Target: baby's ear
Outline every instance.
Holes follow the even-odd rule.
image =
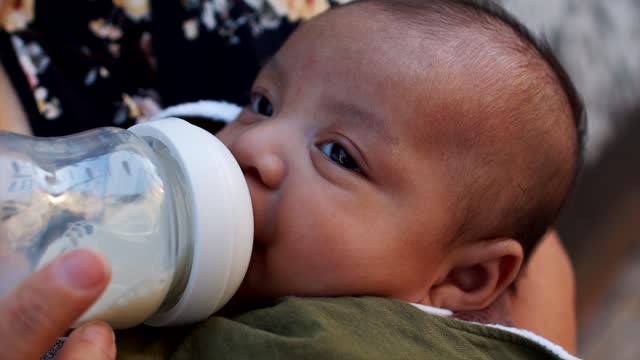
[[[455,249],[449,258],[440,281],[431,287],[429,294],[432,306],[444,308],[456,312],[482,310],[491,304],[516,278],[520,270],[523,260],[523,248],[516,240],[505,238],[498,239],[478,241]]]

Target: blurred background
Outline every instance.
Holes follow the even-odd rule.
[[[15,82],[23,69],[32,70],[21,82],[32,104],[31,114],[40,119],[35,130],[76,132],[76,122],[63,129],[54,119],[72,114],[60,107],[59,101],[65,93],[46,87],[48,81],[59,80],[49,55],[76,72],[78,91],[71,94],[74,104],[88,104],[75,109],[77,119],[93,119],[96,127],[110,124],[128,126],[145,117],[144,113],[159,110],[153,85],[164,86],[162,107],[192,99],[192,89],[201,98],[220,99],[229,94],[230,86],[237,83],[238,90],[249,85],[258,66],[256,49],[268,54],[272,49],[261,45],[246,53],[230,52],[226,61],[216,49],[263,35],[276,45],[275,33],[284,38],[293,27],[283,20],[286,13],[290,21],[298,21],[325,9],[327,0],[248,0],[242,1],[208,0],[155,1],[154,16],[177,13],[173,22],[150,28],[144,26],[150,11],[148,0],[79,0],[64,2],[40,1],[34,11],[34,0],[0,0],[0,14],[1,25],[19,30],[38,16],[49,15],[53,22],[39,22],[44,50],[28,31],[21,36],[5,37],[5,48],[0,48],[0,61]],[[640,78],[640,0],[498,0],[537,33],[544,34],[572,76],[586,103],[589,117],[589,130],[585,170],[574,195],[560,221],[558,228],[575,266],[577,285],[577,312],[579,324],[579,356],[588,359],[640,360],[640,166]],[[172,60],[162,64],[179,70],[155,74],[156,58],[149,55],[150,31],[159,44],[168,39],[177,44],[182,62]],[[94,47],[79,46],[63,58],[46,47],[78,33]],[[77,10],[85,10],[92,20],[88,25],[79,21],[54,22]],[[88,98],[78,102],[89,90],[106,99],[100,112]],[[140,56],[137,62],[119,55],[128,51]],[[0,97],[0,114],[9,108]],[[11,57],[13,47],[23,51]],[[166,55],[159,46],[156,55]],[[331,0],[339,4],[349,0]],[[214,73],[214,69],[222,69],[222,74]],[[8,118],[15,119],[17,114],[9,114]],[[238,59],[245,61],[241,68]],[[191,86],[173,86],[177,83]],[[197,88],[198,81],[205,85]]]
[[[579,356],[588,359],[640,359],[640,230],[640,100],[640,0],[547,0],[543,1],[523,0],[502,0],[503,4],[536,32],[544,34],[572,76],[587,105],[589,120],[586,167],[575,194],[560,221],[559,230],[575,266],[577,285],[577,306],[579,326]]]

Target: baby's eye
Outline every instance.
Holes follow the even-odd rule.
[[[263,95],[258,93],[255,93],[251,95],[250,107],[251,111],[264,116],[269,117],[273,116],[273,106],[269,99]]]
[[[333,142],[326,142],[318,145],[318,147],[327,157],[340,166],[352,171],[359,172],[361,171],[360,167],[350,154],[339,143]]]

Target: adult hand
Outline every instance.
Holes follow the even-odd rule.
[[[111,274],[109,264],[99,256],[88,250],[79,249],[62,256],[32,275],[6,297],[0,299],[0,348],[2,360],[39,359],[55,342],[58,337],[64,334],[74,321],[97,300],[109,282]],[[112,330],[104,323],[90,323],[73,331],[58,354],[57,360],[85,359],[90,360],[115,360],[115,344]]]

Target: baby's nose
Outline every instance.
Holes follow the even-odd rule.
[[[257,156],[250,162],[240,164],[245,175],[245,177],[252,177],[266,187],[270,189],[275,189],[279,187],[285,175],[285,166],[283,160],[274,154],[262,154]]]
[[[238,162],[246,177],[250,177],[249,182],[257,182],[266,188],[273,189],[278,188],[286,175],[286,168],[285,157],[287,150],[284,145],[286,138],[283,138],[281,129],[273,125],[273,122],[263,122],[249,126],[232,128],[235,132],[227,134],[229,139],[226,143],[229,149]]]

